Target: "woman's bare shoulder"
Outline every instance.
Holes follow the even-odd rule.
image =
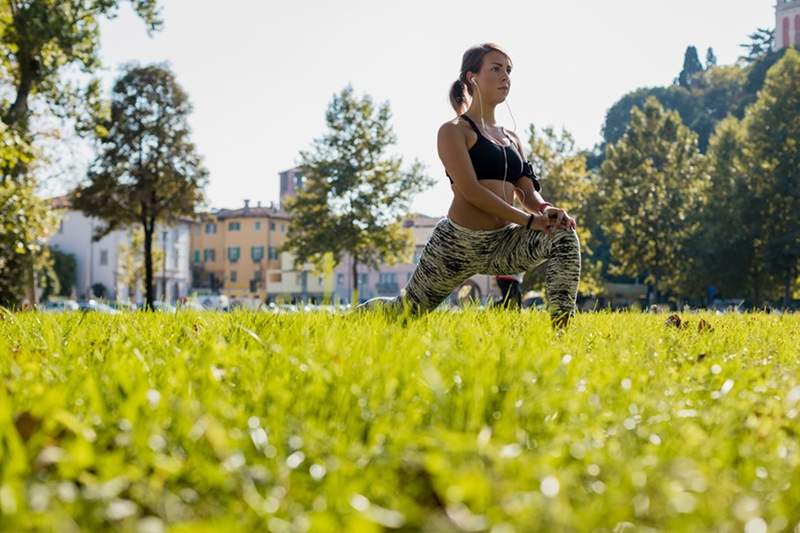
[[[444,136],[450,138],[464,139],[465,137],[464,121],[460,117],[456,117],[443,123],[439,128],[438,133],[440,137]]]

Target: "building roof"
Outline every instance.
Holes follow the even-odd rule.
[[[72,205],[71,200],[69,195],[55,196],[57,197],[48,198],[47,200],[51,205],[52,208],[57,209],[71,209]]]
[[[277,207],[273,206],[261,207],[258,206],[254,207],[246,207],[235,209],[221,209],[211,214],[219,220],[233,218],[279,218],[289,220],[291,217],[288,212]]]

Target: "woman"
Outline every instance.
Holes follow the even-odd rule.
[[[541,188],[529,162],[525,161],[521,142],[516,135],[495,124],[495,107],[506,100],[510,91],[512,62],[509,55],[496,44],[486,43],[469,49],[464,55],[458,80],[451,86],[450,101],[458,116],[440,127],[438,134],[438,152],[451,184],[454,196],[447,216],[438,223],[423,251],[414,273],[398,298],[372,298],[358,308],[386,307],[398,310],[408,305],[415,313],[433,310],[460,284],[477,273],[492,275],[512,274],[527,271],[545,262],[547,295],[553,328],[564,328],[575,311],[575,302],[580,275],[580,249],[575,220],[563,210],[545,202],[539,192]],[[525,210],[519,209],[512,204],[515,193]]]

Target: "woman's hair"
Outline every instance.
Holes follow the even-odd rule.
[[[510,55],[505,50],[495,43],[484,43],[470,48],[464,53],[458,79],[452,85],[449,94],[450,103],[458,115],[463,114],[469,106],[467,96],[472,97],[474,88],[469,84],[466,76],[468,72],[478,73],[482,65],[484,56],[488,53],[494,51],[501,53],[510,59]]]

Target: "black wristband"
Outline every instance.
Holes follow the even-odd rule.
[[[530,214],[530,215],[525,227],[526,229],[530,229],[531,222],[532,222],[534,218],[534,214]]]

